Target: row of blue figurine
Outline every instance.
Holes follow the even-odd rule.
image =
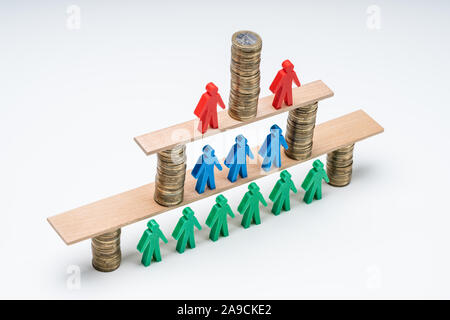
[[[204,192],[207,185],[210,190],[215,189],[214,166],[221,171],[222,167],[215,155],[215,151],[211,146],[207,145],[202,148],[203,153],[199,158],[191,173],[193,177],[197,179],[195,190],[200,194]],[[239,175],[243,178],[247,178],[247,156],[254,160],[254,157],[247,143],[247,139],[242,135],[238,135],[235,140],[236,142],[229,151],[224,163],[229,169],[228,180],[234,183]],[[270,127],[270,133],[266,138],[258,153],[264,158],[262,164],[262,169],[266,171],[270,170],[273,164],[277,167],[281,167],[281,159],[280,152],[281,146],[288,150],[288,146],[282,134],[282,129],[275,124]]]

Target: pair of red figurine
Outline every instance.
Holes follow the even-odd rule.
[[[225,109],[225,105],[218,91],[218,87],[211,82],[206,85],[206,91],[202,96],[194,112],[195,115],[200,118],[199,129],[203,134],[207,131],[208,125],[212,128],[218,128],[217,105],[218,105],[223,109]],[[301,86],[298,78],[294,70],[294,65],[289,60],[285,60],[282,64],[283,69],[278,72],[270,87],[270,89],[275,95],[272,106],[280,110],[284,99],[285,105],[293,105],[292,90],[292,81],[298,86]]]

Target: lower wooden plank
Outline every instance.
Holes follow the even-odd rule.
[[[249,182],[267,175],[260,167],[260,158],[257,163],[248,163],[248,178],[244,179],[239,178],[235,183],[229,182],[227,178],[228,170],[225,166],[222,172],[216,172],[216,190],[207,190],[200,196],[195,190],[195,180],[191,175],[189,169],[186,175],[184,201],[176,207],[164,207],[153,201],[154,182],[140,187],[78,208],[49,218],[48,221],[63,240],[68,245],[97,236],[104,233],[182,206]],[[342,147],[359,141],[383,132],[383,128],[362,110],[354,112],[316,126],[311,159]],[[308,160],[299,161],[288,158],[282,151],[282,169],[272,169],[271,174]],[[256,149],[253,154],[257,155]]]

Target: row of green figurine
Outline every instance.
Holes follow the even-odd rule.
[[[141,263],[145,266],[149,266],[152,260],[161,261],[161,257],[159,245],[160,238],[167,244],[168,241],[160,229],[158,223],[152,219],[147,224],[148,228],[142,236],[137,247],[138,251],[143,254]],[[235,217],[226,199],[222,194],[216,197],[216,203],[213,207],[206,221],[206,225],[211,228],[209,238],[216,242],[220,236],[228,237],[228,231],[227,216]],[[186,247],[195,248],[194,226],[201,230],[201,226],[190,207],[186,207],[183,211],[183,215],[179,220],[172,234],[177,242],[176,250],[180,253],[184,252]],[[248,228],[252,223],[256,224],[260,224],[259,202],[266,206],[267,204],[261,193],[259,188],[256,183],[252,182],[248,187],[249,191],[244,196],[237,209],[240,214],[244,215],[241,223],[244,228]],[[291,174],[285,170],[281,172],[280,177],[270,194],[269,199],[274,202],[271,212],[276,215],[280,214],[282,210],[286,211],[290,211],[290,190],[297,194],[297,190],[291,178]],[[321,187],[322,183],[322,179],[329,182],[323,163],[319,160],[316,160],[301,186],[306,192],[303,200],[308,204],[314,199],[322,199],[322,194]]]

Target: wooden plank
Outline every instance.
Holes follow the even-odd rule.
[[[146,185],[52,217],[47,219],[66,244],[72,244],[104,233],[176,208],[172,207],[168,208],[159,205],[153,200],[154,182]],[[315,158],[321,155],[380,133],[384,131],[382,127],[363,111],[360,110],[318,125],[315,130],[312,154],[311,158]],[[201,199],[224,191],[267,175],[260,167],[261,157],[255,162],[248,164],[248,178],[244,179],[239,178],[234,184],[227,180],[228,169],[224,167],[223,171],[216,173],[216,190],[206,190],[201,196],[195,190],[195,180],[188,171],[186,176],[184,201],[178,207],[184,206]],[[276,170],[272,168],[271,174],[303,162],[288,158],[282,151],[282,168]],[[253,154],[257,154],[256,149]]]
[[[258,109],[256,117],[247,121],[243,122],[234,119],[229,116],[227,110],[218,112],[219,129],[209,129],[203,136],[198,130],[199,119],[192,120],[142,135],[134,138],[135,141],[147,156],[163,150],[171,148],[181,143],[183,144],[220,133],[226,130],[235,128],[260,120],[294,109],[298,107],[307,105],[333,96],[334,94],[322,81],[318,80],[293,89],[293,106],[285,106],[278,110],[272,107],[273,95],[259,99],[258,105]]]

